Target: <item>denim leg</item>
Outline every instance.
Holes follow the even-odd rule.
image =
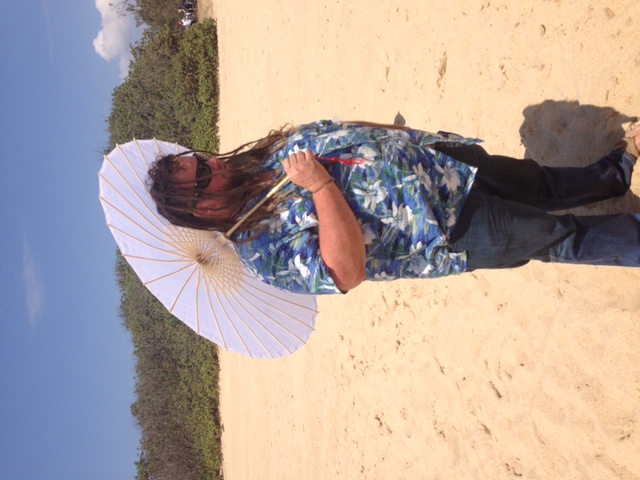
[[[523,265],[532,259],[549,262],[601,265],[640,266],[640,215],[631,214],[581,217],[570,215],[556,216],[538,208],[492,196],[480,189],[473,188],[460,214],[459,219],[450,239],[450,244],[454,252],[467,251],[469,269],[510,268]]]
[[[633,167],[635,160],[621,151],[614,151],[592,164],[585,167],[543,167],[531,159],[517,160],[503,156],[489,154],[479,145],[466,145],[436,144],[434,148],[462,162],[479,167],[474,185],[488,193],[503,199],[533,206],[546,211],[569,209],[624,195],[630,186]]]
[[[616,215],[584,216],[564,215],[557,218],[566,228],[572,232],[565,240],[552,247],[549,251],[547,261],[561,263],[636,267],[640,267],[640,214],[618,214]]]

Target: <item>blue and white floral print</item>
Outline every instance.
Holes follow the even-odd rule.
[[[343,159],[348,162],[326,162],[326,167],[342,191],[363,230],[367,255],[366,278],[373,281],[403,278],[432,278],[461,273],[466,269],[466,253],[451,253],[448,240],[473,182],[476,169],[432,149],[433,145],[439,142],[471,144],[480,141],[445,133],[433,134],[416,130],[399,130],[365,127],[354,124],[321,121],[300,127],[291,136],[287,145],[272,156],[265,164],[265,169],[280,170],[284,159],[295,149],[311,149],[316,155]],[[339,292],[320,254],[318,236],[318,224],[314,203],[309,192],[290,184],[284,187],[294,194],[281,204],[283,213],[268,222],[268,230],[249,242],[236,244],[236,249],[246,266],[260,279],[279,288],[299,293],[325,294]],[[239,240],[249,238],[248,233],[242,233]],[[350,159],[364,159],[361,163],[347,161]]]

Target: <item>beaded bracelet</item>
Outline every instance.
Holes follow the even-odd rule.
[[[309,189],[309,191],[313,194],[317,193],[319,191],[325,187],[335,181],[331,178],[324,183],[323,183],[319,186],[313,190]]]

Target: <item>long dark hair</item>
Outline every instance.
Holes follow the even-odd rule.
[[[214,230],[225,233],[235,224],[248,201],[256,195],[271,188],[275,183],[274,176],[265,173],[262,167],[265,161],[274,153],[285,145],[288,138],[294,131],[293,127],[285,126],[278,130],[272,131],[264,138],[244,144],[230,152],[221,154],[199,151],[192,151],[174,155],[166,155],[159,158],[149,168],[149,191],[157,206],[158,212],[174,225],[203,230]],[[204,154],[216,157],[227,165],[226,172],[230,172],[233,180],[231,188],[221,194],[198,192],[192,189],[185,189],[183,184],[175,180],[173,176],[178,167],[176,158],[187,153]],[[218,220],[194,215],[194,207],[197,201],[221,197],[225,198],[225,208],[235,212],[230,220]],[[282,200],[281,196],[276,195],[251,216],[234,235],[235,238],[240,232],[255,230],[258,223],[275,214],[277,204]],[[206,176],[195,180],[207,180]]]

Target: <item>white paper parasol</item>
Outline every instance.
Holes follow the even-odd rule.
[[[179,153],[188,149],[175,144],[153,140],[135,140],[118,146],[106,156],[99,174],[100,198],[108,225],[121,252],[144,284],[170,312],[199,334],[228,350],[259,358],[272,358],[288,355],[303,345],[312,333],[317,312],[315,296],[285,292],[268,285],[253,277],[240,261],[231,243],[220,233],[188,229],[174,226],[158,214],[147,187],[149,165],[160,155]]]

